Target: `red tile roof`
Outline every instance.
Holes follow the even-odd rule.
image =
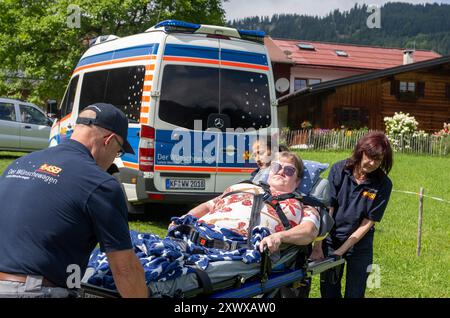
[[[403,65],[403,49],[395,48],[386,48],[344,44],[296,40],[274,39],[266,36],[266,42],[271,59],[275,62],[285,63],[291,60],[294,64],[301,65],[340,68],[367,69],[372,70],[383,69]],[[415,62],[417,62],[441,57],[441,55],[433,51],[421,50],[415,50],[413,57]],[[304,43],[314,45],[315,51],[301,49],[296,45],[300,43]],[[335,50],[341,50],[347,53],[348,57],[337,56]],[[281,52],[285,52],[284,55],[291,58],[281,58]],[[286,55],[286,51],[292,52],[290,55]]]

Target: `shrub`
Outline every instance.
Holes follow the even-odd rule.
[[[413,116],[409,116],[409,113],[405,114],[402,112],[398,113],[396,112],[393,117],[384,117],[384,121],[386,128],[386,134],[391,136],[399,134],[401,135],[413,133],[417,130],[418,123]]]

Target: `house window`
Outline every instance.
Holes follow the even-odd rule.
[[[295,78],[294,81],[294,91],[296,91],[315,84],[321,83],[321,79],[309,79]]]
[[[334,113],[335,121],[336,125],[339,127],[343,126],[347,128],[356,128],[367,127],[369,122],[369,116],[368,112],[366,108],[354,107],[339,107],[334,109]]]
[[[335,51],[337,56],[344,57],[348,57],[348,53],[345,51],[341,50],[337,50]]]
[[[398,99],[414,101],[417,98],[421,97],[425,97],[425,82],[402,81],[394,80],[391,83],[391,95],[395,95]]]
[[[445,91],[445,95],[447,99],[450,99],[450,84],[446,84]]]
[[[416,83],[414,82],[408,82],[400,81],[399,92],[402,93],[410,92],[414,93],[416,88]]]
[[[303,79],[295,78],[294,83],[294,91],[295,91],[305,88],[307,85],[307,79]]]
[[[316,84],[321,83],[321,79],[308,79],[308,85],[310,86]]]
[[[306,43],[301,43],[297,44],[298,47],[303,50],[309,50],[314,51],[315,49],[315,48],[312,44]]]

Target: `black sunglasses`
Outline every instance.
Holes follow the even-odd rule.
[[[272,162],[270,168],[273,174],[279,173],[278,172],[282,169],[283,169],[283,173],[287,176],[291,177],[292,176],[296,173],[297,169],[295,167],[291,166],[282,166],[280,163],[276,162]]]
[[[121,149],[117,152],[116,157],[117,158],[118,158],[122,157],[125,153],[125,151],[122,145],[117,138],[115,134],[112,134],[114,138],[118,144],[120,148]],[[111,134],[107,135],[102,138],[106,138],[110,136]]]

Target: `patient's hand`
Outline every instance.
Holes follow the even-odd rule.
[[[314,261],[320,261],[324,259],[324,254],[321,248],[314,248],[309,258]]]
[[[276,252],[279,248],[282,242],[282,237],[280,232],[269,235],[261,241],[259,247],[261,254],[264,250],[264,248],[266,245],[269,249],[270,253]]]
[[[175,222],[171,222],[168,226],[168,230],[169,229],[173,226],[176,226],[176,223]]]

